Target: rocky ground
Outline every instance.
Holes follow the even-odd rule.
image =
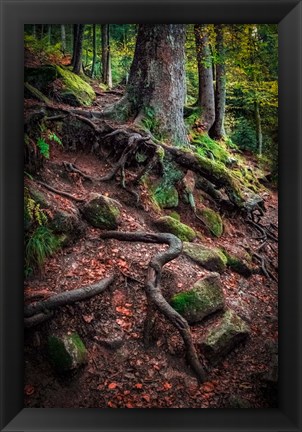
[[[168,408],[271,408],[277,405],[276,380],[276,358],[278,335],[278,289],[276,281],[264,274],[258,261],[245,262],[249,273],[239,274],[226,257],[198,260],[190,258],[190,242],[185,244],[185,252],[164,267],[162,278],[162,291],[166,299],[177,307],[177,293],[186,292],[199,280],[211,276],[215,271],[220,299],[214,309],[207,309],[203,317],[190,320],[193,339],[207,372],[206,382],[200,384],[186,361],[182,339],[171,323],[157,313],[150,347],[146,350],[143,343],[143,328],[147,305],[144,290],[144,282],[149,261],[157,252],[168,247],[163,245],[99,239],[100,229],[93,227],[81,216],[79,226],[76,221],[69,233],[73,240],[57,254],[49,258],[41,271],[25,282],[25,300],[27,304],[39,299],[46,299],[53,294],[82,287],[96,282],[112,274],[117,274],[114,283],[102,293],[90,299],[59,308],[52,319],[25,331],[25,406],[29,407]],[[92,191],[119,202],[118,231],[159,232],[154,223],[159,215],[144,197],[144,189],[141,185],[142,206],[136,206],[132,196],[114,180],[110,182],[91,182],[79,174],[66,171],[62,162],[71,162],[87,175],[95,178],[106,174],[111,167],[108,161],[87,151],[70,151],[59,146],[52,146],[50,158],[39,175],[40,180],[59,190],[63,190],[76,197],[87,199]],[[236,214],[222,214],[223,232],[221,237],[213,236],[196,217],[187,203],[181,201],[176,209],[182,223],[191,227],[198,234],[191,244],[213,249],[226,250],[233,255],[240,256],[257,250],[261,244],[258,231],[246,223]],[[77,332],[87,349],[87,363],[68,372],[58,373],[51,363],[48,351],[48,336],[62,332],[66,335]],[[41,194],[48,203],[50,217],[61,211],[78,216],[77,204],[68,198],[54,193],[28,178],[26,184]],[[277,194],[273,189],[264,189],[260,192],[267,210],[262,220],[263,225],[277,224]],[[222,341],[222,351],[207,357],[205,345],[210,333]],[[269,241],[262,248],[262,252],[272,265],[277,266],[277,244]],[[160,215],[173,216],[174,209],[163,209]],[[201,193],[196,189],[194,196],[197,204]],[[126,176],[135,175],[130,169]],[[95,104],[102,104],[100,96]],[[203,196],[203,203],[211,203]],[[250,156],[248,164],[255,163]],[[227,321],[228,334],[224,333]],[[116,95],[106,96],[113,99]]]

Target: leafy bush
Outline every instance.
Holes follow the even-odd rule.
[[[235,122],[234,129],[230,136],[231,140],[241,149],[256,152],[257,150],[256,132],[253,123],[249,120],[243,117],[239,117]]]

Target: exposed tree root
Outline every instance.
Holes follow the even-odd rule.
[[[77,202],[81,203],[85,201],[86,200],[82,199],[75,197],[72,195],[66,192],[56,189],[44,182],[36,180],[37,183],[54,193],[60,195]]]
[[[24,318],[24,324],[25,328],[30,328],[40,324],[50,319],[54,316],[54,312],[53,311],[49,311],[45,313],[39,313],[27,318]]]
[[[172,308],[162,295],[160,287],[161,273],[162,267],[168,262],[179,256],[182,250],[182,242],[174,235],[165,233],[161,234],[156,234],[140,232],[135,233],[131,232],[105,231],[99,236],[103,239],[108,239],[112,238],[118,240],[127,241],[168,244],[169,249],[154,256],[149,263],[147,275],[145,283],[145,290],[149,305],[149,312],[145,326],[145,340],[148,339],[148,331],[153,325],[149,323],[151,311],[154,307],[166,317],[180,333],[183,339],[186,349],[188,362],[195,372],[200,382],[205,381],[205,372],[201,364],[194,346],[189,326],[186,320]]]
[[[51,297],[46,300],[42,301],[24,307],[24,317],[26,318],[35,316],[42,313],[47,315],[49,311],[53,310],[61,306],[64,306],[81,300],[85,300],[94,296],[104,291],[114,280],[114,275],[104,279],[95,284],[86,286],[75,290],[67,291],[57,294]],[[38,324],[40,322],[37,317]],[[34,321],[34,318],[31,319]]]
[[[97,180],[88,175],[84,173],[78,168],[73,164],[69,162],[63,161],[63,165],[68,172],[74,172],[79,174],[84,178],[93,182]]]

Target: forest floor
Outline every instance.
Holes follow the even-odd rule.
[[[157,315],[151,348],[146,350],[143,343],[143,327],[147,306],[144,290],[144,281],[149,260],[160,250],[164,250],[167,246],[99,239],[100,230],[87,226],[86,235],[48,259],[42,271],[25,282],[25,295],[42,290],[45,296],[89,285],[114,273],[118,276],[112,285],[102,293],[90,299],[57,309],[54,318],[38,327],[25,330],[25,407],[142,408],[220,408],[229,407],[272,408],[277,406],[276,389],[262,379],[269,370],[271,359],[270,345],[278,341],[278,284],[260,272],[246,278],[228,269],[220,275],[227,306],[232,309],[250,325],[251,333],[245,343],[237,346],[225,359],[215,366],[208,364],[207,381],[200,385],[186,362],[184,349],[179,334],[171,324],[161,316]],[[105,175],[112,167],[105,159],[84,151],[68,151],[60,146],[52,146],[50,157],[39,176],[46,182],[79,198],[85,197],[93,191],[112,198],[120,202],[122,206],[120,231],[135,231],[155,232],[152,222],[157,216],[151,207],[139,208],[133,204],[133,197],[115,181],[94,184],[71,172],[64,178],[59,174],[63,161],[71,162],[91,177]],[[88,365],[59,376],[49,363],[46,351],[47,335],[62,329],[66,332],[77,331],[88,349]],[[182,221],[203,234],[202,243],[209,246],[248,246],[255,251],[262,241],[256,239],[257,232],[236,215],[224,218],[224,232],[221,238],[215,238],[204,234],[202,226],[187,204],[180,203],[177,209]],[[173,294],[190,288],[194,282],[210,273],[182,254],[164,267],[161,286],[165,298],[169,300]],[[260,194],[264,199],[267,211],[262,219],[263,224],[278,224],[278,199],[276,189],[265,189]],[[203,322],[190,326],[194,341],[197,345],[208,328],[213,325],[215,317],[211,316]],[[102,108],[118,99],[118,94],[100,92],[92,109]],[[37,183],[36,187],[68,208],[70,201],[45,189]],[[264,249],[270,260],[277,263],[277,244],[272,247],[266,245]],[[252,168],[256,161],[251,155],[246,155],[246,163]],[[26,99],[24,108],[29,111],[34,102]],[[170,210],[163,210],[162,214],[170,214]],[[135,174],[128,169],[127,176]]]

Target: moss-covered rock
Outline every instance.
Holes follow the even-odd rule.
[[[220,249],[206,247],[200,244],[191,244],[184,241],[183,248],[183,253],[189,257],[194,261],[206,269],[212,271],[216,271],[222,273],[226,268],[227,259]]]
[[[56,65],[48,65],[37,68],[25,68],[25,79],[28,84],[35,87],[41,92],[51,97],[59,97],[61,102],[62,101],[74,106],[82,106],[80,105],[90,106],[95,98],[95,93],[91,86],[80,77],[64,67]]]
[[[120,210],[117,202],[116,201],[102,195],[93,192],[90,196],[88,201],[83,205],[82,209],[82,213],[85,219],[93,226],[97,228],[104,229],[117,229],[119,222]]]
[[[225,256],[226,256],[227,260],[227,266],[233,271],[246,277],[250,277],[252,274],[252,260],[251,256],[247,253],[241,251],[231,252],[223,248],[222,251]]]
[[[33,86],[28,83],[25,83],[24,86],[24,96],[25,98],[32,97],[41,101],[48,105],[52,103],[51,102],[50,99],[46,97],[43,93]]]
[[[169,216],[178,221],[182,220],[181,219],[179,213],[178,213],[175,211],[174,211],[170,213]]]
[[[190,227],[169,216],[164,216],[157,219],[154,223],[154,225],[162,232],[166,232],[171,233],[178,237],[180,240],[188,242],[193,240],[196,238],[196,234],[194,230]]]
[[[194,323],[200,321],[207,316],[215,312],[224,308],[224,296],[219,274],[217,273],[213,273],[210,275],[197,281],[189,291],[179,293],[173,296],[170,302],[172,307],[179,313],[186,318],[189,323]]]
[[[246,339],[250,332],[249,326],[232,310],[228,309],[224,314],[219,324],[209,330],[200,346],[203,352],[210,361],[217,362],[242,341]]]
[[[57,234],[62,234],[63,245],[67,245],[72,241],[82,236],[84,232],[84,225],[80,218],[79,212],[75,209],[69,209],[69,211],[66,211],[58,209],[54,213],[54,215],[52,219],[49,223],[50,228]]]
[[[200,216],[204,222],[204,223],[209,230],[214,236],[219,237],[223,234],[223,223],[221,218],[219,214],[213,210],[209,208],[205,207],[207,208],[204,208],[199,211],[200,215]]]
[[[48,349],[50,360],[54,367],[58,372],[63,372],[68,371],[74,369],[87,362],[87,351],[85,346],[78,334],[76,332],[74,333],[61,336],[57,335],[51,335],[48,340]]]

